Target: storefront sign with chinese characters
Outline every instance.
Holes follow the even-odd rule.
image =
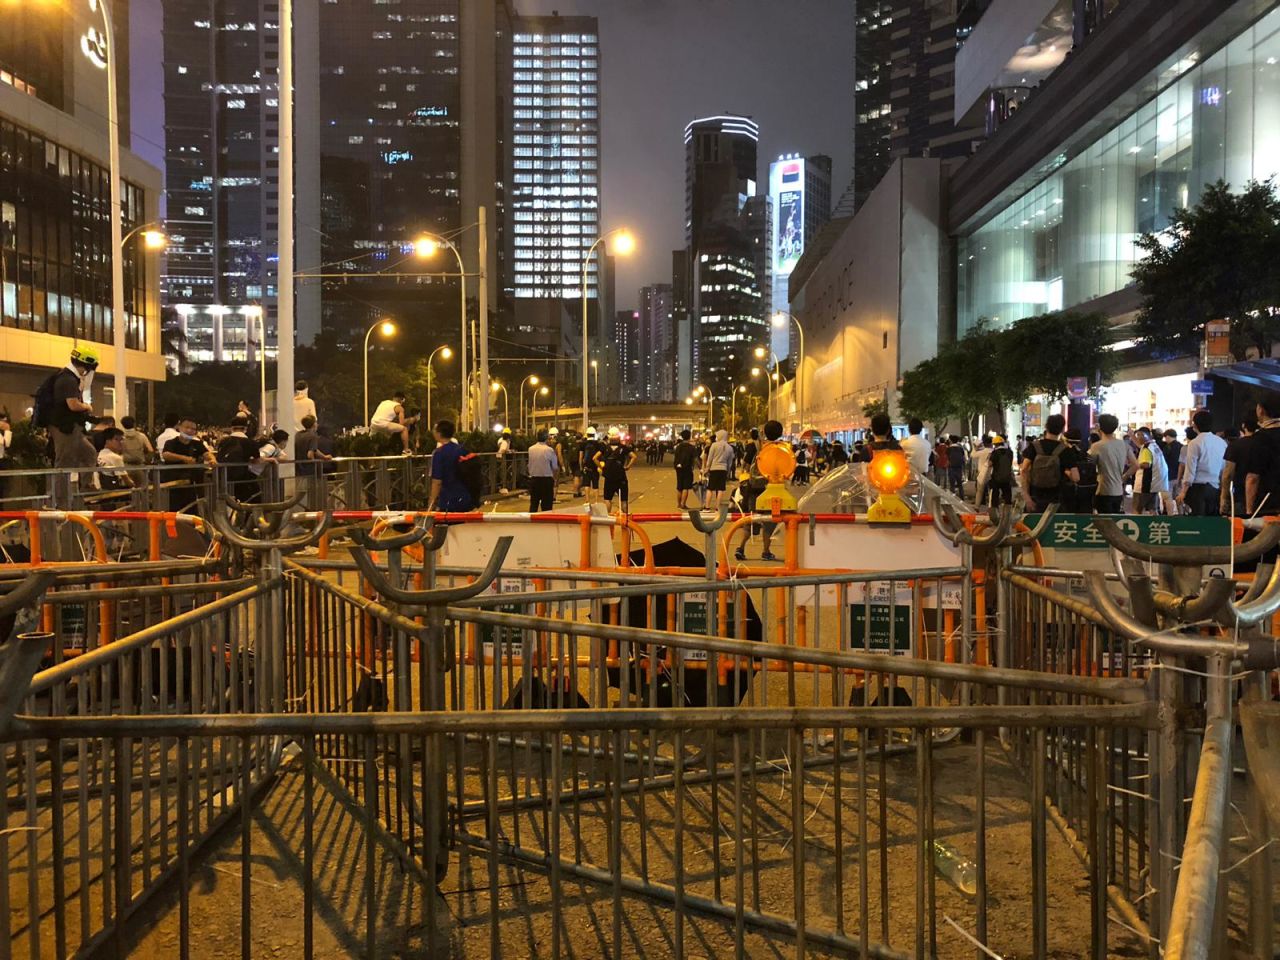
[[[1205,323],[1205,362],[1207,366],[1227,364],[1232,362],[1232,357],[1230,345],[1230,322],[1225,320],[1216,320]]]

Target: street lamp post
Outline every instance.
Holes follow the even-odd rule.
[[[526,384],[530,384],[535,388],[540,384],[539,376],[535,374],[529,374],[520,382],[518,393],[518,405],[522,432],[526,431],[525,418],[525,414],[523,406],[523,394]]]
[[[588,324],[588,275],[590,262],[597,248],[604,244],[609,237],[616,235],[615,252],[626,257],[635,250],[635,240],[632,234],[623,227],[601,234],[591,245],[583,262],[581,294],[582,308],[582,346],[581,359],[582,381],[581,385],[582,401],[582,432],[584,436],[590,424],[589,413],[588,359],[589,351]]]
[[[457,260],[460,289],[460,360],[461,405],[459,413],[460,429],[464,432],[469,428],[469,403],[468,390],[469,384],[467,360],[467,321],[466,276],[462,256],[456,245],[448,239],[430,234],[423,234],[414,241],[414,252],[419,258],[426,259],[434,256],[440,247],[447,247]]]
[[[598,359],[592,359],[590,363],[593,379],[594,403],[600,403],[598,381]]]
[[[747,390],[746,385],[739,385],[733,392],[731,406],[731,412],[730,429],[731,435],[736,432],[737,428],[736,421],[736,396],[740,393],[746,394]]]
[[[431,410],[432,406],[432,386],[433,372],[432,363],[437,353],[441,354],[445,360],[451,359],[452,351],[448,345],[442,345],[434,349],[428,358],[427,369],[426,414],[428,431],[432,430],[434,426]]]
[[[491,391],[496,393],[500,389],[504,396],[504,416],[503,427],[510,428],[510,421],[509,394],[504,384],[499,381],[495,380],[490,383]]]
[[[807,399],[804,390],[804,365],[805,353],[803,328],[798,318],[789,312],[779,311],[773,315],[773,325],[779,328],[784,327],[789,320],[795,323],[799,336],[799,355],[795,378],[796,405],[800,418],[800,425],[802,432],[805,426],[805,408],[804,404]]]
[[[127,334],[124,307],[122,195],[117,84],[116,44],[109,0],[88,0],[89,10],[100,15],[101,29],[91,26],[81,40],[81,50],[95,66],[106,71],[108,134],[108,173],[110,184],[110,205],[109,218],[111,261],[112,321],[114,355],[114,411],[117,419],[129,414],[127,386]]]
[[[364,388],[364,407],[366,427],[370,425],[368,367],[369,342],[371,334],[378,328],[383,337],[392,337],[396,331],[395,324],[387,320],[382,320],[370,326],[367,331],[364,340],[363,374]]]
[[[549,394],[549,389],[545,386],[534,391],[533,395],[531,411],[531,421],[530,430],[536,434],[537,429],[536,422],[536,408],[537,396],[541,395],[545,396]]]
[[[269,427],[267,403],[266,372],[265,361],[265,313],[261,305],[252,305],[242,309],[245,319],[246,363],[249,359],[250,335],[251,320],[256,320],[259,334],[258,343],[258,358],[260,377],[260,416],[259,423],[264,430]]]

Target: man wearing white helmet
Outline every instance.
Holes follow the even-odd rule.
[[[621,509],[624,514],[629,512],[629,493],[627,473],[634,463],[636,456],[634,449],[625,442],[619,430],[611,427],[608,432],[608,441],[607,446],[596,452],[594,459],[599,468],[604,480],[603,502],[611,508],[614,494],[619,496]]]
[[[577,460],[578,472],[577,478],[579,489],[575,492],[575,496],[585,493],[586,501],[589,505],[597,500],[600,483],[600,471],[595,459],[596,452],[601,452],[603,448],[597,437],[596,427],[588,427],[585,437],[579,447]]]
[[[88,344],[78,344],[72,349],[68,364],[45,380],[36,393],[33,418],[37,426],[45,427],[51,437],[54,449],[54,466],[61,468],[95,468],[99,453],[84,431],[85,423],[94,419],[92,407],[86,400],[99,359],[96,348]],[[70,475],[59,475],[56,481],[58,506],[70,508]],[[80,481],[83,489],[89,484],[92,474],[83,473]]]

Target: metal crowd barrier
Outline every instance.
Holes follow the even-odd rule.
[[[514,569],[511,539],[501,538],[483,568],[440,563],[447,528],[426,517],[369,533],[352,526],[352,561],[287,556],[321,539],[336,516],[297,512],[298,499],[214,512],[229,580],[123,639],[30,673],[53,639],[47,631],[0,646],[0,739],[8,800],[0,950],[37,956],[52,941],[59,956],[108,944],[121,955],[137,940],[129,922],[156,891],[177,887],[178,957],[191,955],[192,857],[238,815],[240,954],[250,956],[286,892],[254,897],[252,803],[269,792],[282,794],[296,833],[303,955],[315,956],[318,899],[339,888],[360,890],[353,935],[372,957],[389,932],[380,907],[396,883],[380,865],[389,851],[422,888],[451,891],[446,915],[429,894],[419,918],[426,955],[685,955],[694,950],[748,957],[766,951],[873,956],[1226,956],[1227,943],[1269,957],[1275,932],[1268,825],[1254,783],[1232,776],[1233,682],[1260,698],[1278,647],[1256,627],[1280,608],[1280,574],[1264,568],[1243,594],[1199,572],[1199,557],[1127,555],[1172,567],[1157,585],[1119,557],[1115,575],[1088,574],[1089,604],[1047,586],[1070,574],[1011,562],[1035,537],[1004,515],[985,528],[941,511],[937,530],[957,548],[957,564],[920,569],[723,574],[717,521],[699,518],[709,560],[698,568]],[[360,845],[336,865],[317,846],[332,818],[330,797],[359,822]],[[58,594],[55,567],[0,600],[0,614]],[[979,593],[978,556],[995,556],[994,611]],[[1280,540],[1280,526],[1243,552],[1259,555]],[[1206,617],[1242,624],[1234,635],[1202,625]],[[514,929],[541,931],[536,941],[512,942]],[[636,929],[657,919],[658,940]]]

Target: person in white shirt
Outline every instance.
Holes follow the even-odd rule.
[[[168,441],[179,437],[179,431],[177,427],[180,420],[180,415],[174,414],[168,414],[164,420],[164,429],[157,435],[154,445],[154,450],[161,453]]]
[[[504,429],[497,445],[497,459],[499,474],[499,492],[504,495],[509,493],[511,468],[512,464],[511,454],[512,442],[512,435],[510,429]]]
[[[919,476],[927,476],[931,451],[931,446],[923,434],[923,422],[918,418],[911,418],[908,425],[908,436],[900,442],[901,448],[906,454],[912,470]]]
[[[300,379],[295,382],[295,394],[293,400],[294,422],[292,432],[295,434],[303,430],[302,419],[307,416],[313,417],[319,423],[317,409],[314,400],[309,397],[309,389],[306,381]]]
[[[1198,434],[1183,448],[1186,459],[1183,475],[1184,483],[1176,498],[1180,505],[1185,504],[1194,516],[1215,516],[1219,514],[1220,493],[1219,486],[1226,449],[1226,441],[1212,432],[1212,417],[1208,410],[1201,410],[1194,415],[1193,422]]]
[[[980,445],[974,450],[971,460],[974,472],[975,482],[975,503],[981,505],[986,501],[985,495],[990,473],[990,459],[992,454],[993,442],[990,435],[984,437]]]
[[[126,470],[123,455],[123,431],[115,427],[111,427],[104,430],[103,446],[97,456],[98,471],[94,475],[94,484],[97,489],[102,490],[130,488],[134,486],[134,482]]]
[[[404,454],[410,453],[410,443],[409,426],[411,421],[407,416],[403,405],[407,395],[402,391],[396,391],[391,399],[380,402],[371,420],[370,429],[374,434],[394,435],[398,434],[401,439]]]

